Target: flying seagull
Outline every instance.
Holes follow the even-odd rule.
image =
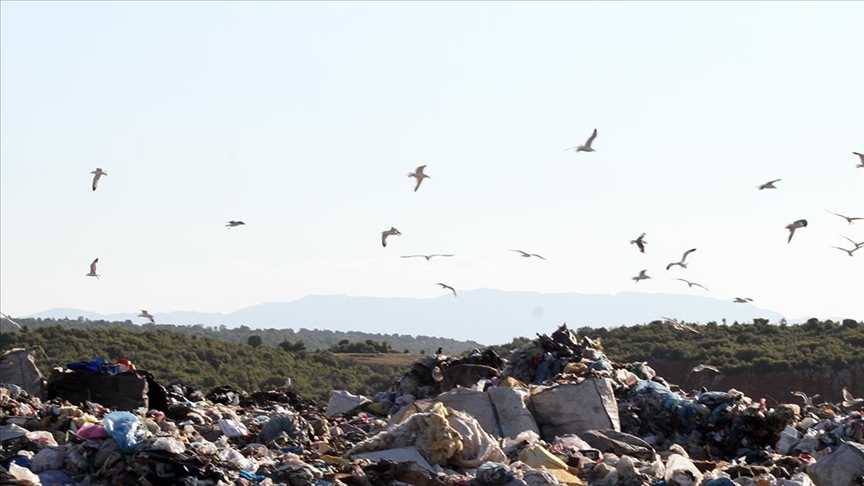
[[[411,258],[420,257],[424,258],[428,261],[429,261],[434,257],[452,257],[456,255],[452,254],[430,254],[428,255],[409,255],[399,256],[402,258]]]
[[[849,238],[842,235],[839,235],[851,243],[856,247],[856,249],[863,247],[864,247],[864,242],[858,243],[855,242]]]
[[[639,275],[632,277],[632,281],[633,280],[638,283],[638,281],[646,279],[650,279],[651,277],[646,274],[647,270],[644,269],[640,271]]]
[[[19,324],[13,320],[6,314],[0,313],[0,317],[4,318],[6,320],[11,324],[17,327],[21,330],[23,331],[23,327]]]
[[[232,220],[227,223],[226,226],[229,229],[233,227],[236,227],[241,225],[245,225],[246,224],[242,221],[236,221]]]
[[[812,400],[820,396],[819,394],[814,395],[811,397],[807,395],[804,392],[800,391],[792,391],[791,394],[802,398],[804,402],[805,406],[810,407],[814,406]]]
[[[90,272],[84,276],[89,276],[96,277],[97,279],[101,276],[96,273],[97,264],[100,258],[96,258],[90,265]]]
[[[565,149],[565,152],[574,148],[576,153],[581,151],[588,152],[596,152],[591,146],[594,140],[597,136],[597,129],[595,128],[592,133],[592,134],[587,140],[584,145],[579,145]]]
[[[146,310],[141,310],[141,311],[137,316],[137,317],[141,317],[149,319],[150,322],[155,324],[155,320],[153,316]]]
[[[674,329],[681,331],[686,330],[700,335],[699,331],[692,327],[682,323],[676,319],[669,318],[661,316],[662,318],[670,323]]]
[[[647,234],[643,232],[637,239],[633,240],[630,241],[631,244],[636,244],[639,249],[640,252],[645,253],[645,247],[643,246],[647,244],[647,242],[643,240],[646,235]]]
[[[806,219],[802,219],[794,222],[785,227],[790,231],[787,241],[788,244],[791,240],[794,234],[796,229],[799,228],[807,227],[808,223]]]
[[[860,217],[850,217],[842,215],[843,214],[834,213],[830,211],[826,210],[827,213],[846,219],[849,225],[853,224],[854,221],[864,219],[864,218]]]
[[[424,169],[427,165],[421,165],[416,168],[415,171],[408,174],[408,178],[413,177],[416,179],[416,184],[414,190],[415,193],[420,186],[424,178],[432,178],[424,173]]]
[[[700,364],[691,369],[691,372],[697,373],[707,369],[708,370],[713,371],[716,373],[721,373],[721,371],[717,368],[713,366],[702,364]]]
[[[676,278],[672,280],[678,280],[684,282],[688,284],[689,288],[691,288],[695,286],[702,288],[707,291],[710,290],[700,284],[683,279],[679,278]]]
[[[855,398],[844,385],[842,389],[842,395],[844,400],[842,403],[843,406],[847,408],[856,408],[864,404],[864,398]]]
[[[856,152],[852,152],[853,154],[858,156],[860,160],[860,161],[856,166],[856,168],[864,168],[864,154],[863,154]]]
[[[98,183],[101,177],[106,175],[107,177],[108,173],[103,171],[101,168],[98,168],[90,173],[95,175],[94,176],[92,180],[92,190],[94,191],[97,189]]]
[[[442,287],[442,289],[446,289],[451,290],[455,298],[457,295],[456,290],[452,287],[443,283],[439,283],[435,284],[438,285]]]
[[[387,246],[387,240],[388,236],[397,235],[401,235],[401,232],[397,229],[395,227],[391,227],[390,229],[382,232],[381,235],[382,246],[385,247]]]
[[[734,303],[744,303],[751,302],[754,300],[751,298],[747,298],[735,297],[734,299]]]
[[[693,252],[696,251],[696,247],[692,249],[688,250],[683,254],[682,259],[678,262],[669,263],[666,268],[668,270],[673,266],[679,266],[686,269],[687,265],[685,261],[688,255]]]
[[[521,253],[521,256],[526,258],[535,257],[545,260],[547,260],[545,258],[537,254],[530,253],[520,250],[513,249],[509,251],[511,251]]]
[[[833,246],[831,247],[842,251],[847,253],[850,257],[855,255],[852,254],[861,247],[857,247],[851,250],[849,250],[839,247]]]
[[[773,184],[782,180],[780,179],[776,179],[765,183],[758,186],[756,187],[760,190],[769,189],[776,189],[776,186]]]

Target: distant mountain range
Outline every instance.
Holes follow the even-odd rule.
[[[664,316],[695,323],[726,320],[730,324],[735,321],[750,322],[755,318],[764,318],[777,323],[783,316],[777,312],[709,297],[677,294],[628,292],[614,294],[544,293],[479,289],[460,292],[457,298],[449,295],[428,299],[402,298],[354,297],[342,295],[312,295],[290,302],[263,303],[226,314],[181,311],[155,314],[156,322],[165,324],[219,326],[235,327],[245,325],[251,328],[310,329],[432,336],[475,341],[488,345],[506,343],[519,336],[533,338],[536,333],[550,333],[564,321],[571,327],[608,327],[646,323]],[[106,315],[83,310],[58,308],[23,317],[44,318],[82,317],[91,320],[147,322],[132,313],[110,314]],[[790,324],[805,321],[805,318],[787,319]],[[835,321],[843,318],[829,317]]]

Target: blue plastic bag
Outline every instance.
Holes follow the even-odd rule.
[[[103,419],[103,426],[110,437],[115,440],[122,452],[127,453],[134,451],[135,447],[145,438],[146,430],[142,428],[142,424],[136,416],[128,412],[122,411],[108,413]]]

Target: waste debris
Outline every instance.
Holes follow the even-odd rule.
[[[36,350],[13,349],[4,353],[0,361],[0,484],[45,485],[313,485],[530,486],[541,485],[604,486],[851,486],[864,484],[864,419],[861,400],[845,389],[843,403],[802,403],[790,391],[789,402],[770,405],[764,397],[751,398],[734,389],[686,391],[660,377],[646,362],[620,363],[608,358],[598,343],[563,326],[548,336],[543,334],[505,356],[477,349],[462,358],[438,354],[418,359],[390,388],[369,397],[335,389],[326,408],[293,392],[289,387],[250,393],[224,385],[205,392],[180,384],[165,385],[127,360],[110,363],[100,357],[54,369],[46,382],[35,368]]]

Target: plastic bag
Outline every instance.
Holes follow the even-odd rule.
[[[146,432],[142,427],[139,419],[134,415],[128,412],[122,411],[108,413],[103,420],[103,425],[108,435],[112,437],[118,445],[121,451],[125,453],[129,453],[133,451],[138,444],[144,439]]]

